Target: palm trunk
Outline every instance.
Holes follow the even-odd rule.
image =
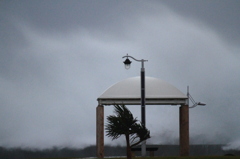
[[[127,147],[126,147],[127,159],[132,159],[132,156],[130,143],[129,134],[125,134],[126,139]]]

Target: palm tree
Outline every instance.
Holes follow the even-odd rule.
[[[129,109],[124,105],[114,105],[115,109],[114,108],[114,113],[117,115],[109,115],[107,118],[107,123],[106,128],[107,136],[112,138],[112,140],[119,138],[121,135],[125,135],[126,140],[127,152],[127,159],[131,159],[132,158],[131,151],[131,147],[138,145],[138,144],[147,139],[150,138],[150,131],[141,123],[135,118],[133,116]]]

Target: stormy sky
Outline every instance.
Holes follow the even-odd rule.
[[[240,149],[240,70],[240,2],[236,0],[180,0],[151,0],[147,1],[137,0],[127,1],[105,0],[101,1],[95,0],[33,0],[1,0],[0,5],[0,146],[46,149],[54,146],[78,148],[96,144],[96,114],[97,98],[110,86],[117,82],[130,77],[139,76],[141,63],[133,62],[130,70],[125,70],[122,57],[128,53],[138,59],[145,59],[149,61],[145,64],[146,76],[159,78],[172,84],[184,93],[187,93],[187,86],[191,87],[190,92],[195,100],[207,103],[207,107],[197,107],[190,110],[190,144],[226,144],[228,148]],[[179,106],[146,106],[146,121],[152,137],[148,142],[154,144],[178,144],[179,132]],[[124,138],[114,141],[106,137],[104,143],[115,145],[124,143]],[[141,119],[139,106],[128,106],[135,116]],[[105,117],[113,113],[113,107],[105,107]]]

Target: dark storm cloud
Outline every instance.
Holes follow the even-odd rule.
[[[69,1],[50,1],[44,0],[42,1],[22,1],[21,3],[7,2],[3,4],[4,8],[4,12],[10,17],[29,23],[34,27],[44,31],[48,31],[52,33],[60,31],[63,33],[68,31],[79,27],[89,29],[95,32],[100,29],[103,32],[109,32],[113,33],[117,30],[123,30],[126,17],[133,17],[146,7],[141,5],[135,1],[131,2],[105,1],[104,2],[95,0],[88,2],[90,1],[85,0],[81,1],[77,1],[73,0],[69,3]]]
[[[193,19],[197,19],[202,21],[210,27],[226,38],[226,41],[230,41],[229,43],[235,42],[233,43],[238,44],[240,40],[240,17],[239,19],[240,11],[239,9],[240,3],[238,0],[228,0],[230,1],[222,0],[217,0],[209,1],[205,0],[201,1],[193,0],[194,1],[188,0],[178,1],[174,0],[171,0],[167,1],[163,1],[161,2],[165,4],[171,8],[176,12]]]
[[[1,41],[0,68],[1,103],[0,114],[1,121],[0,134],[0,146],[12,147],[19,146],[25,147],[44,148],[55,146],[82,147],[95,143],[95,109],[97,105],[97,97],[111,85],[125,78],[139,75],[140,64],[134,63],[129,71],[125,70],[121,58],[127,53],[137,58],[142,58],[150,60],[145,64],[146,70],[146,75],[160,78],[174,85],[185,93],[188,85],[190,86],[190,92],[196,101],[202,101],[207,103],[207,107],[191,109],[190,113],[191,143],[228,143],[229,147],[238,148],[240,138],[238,133],[240,129],[238,122],[239,110],[239,67],[239,39],[235,35],[239,34],[238,22],[234,21],[239,13],[235,9],[238,4],[234,1],[223,5],[224,1],[185,1],[181,3],[176,1],[26,1],[1,1],[0,28]],[[147,108],[147,124],[151,131],[152,135],[151,143],[178,143],[178,107],[153,106]],[[137,117],[140,113],[139,108],[134,106],[130,108]],[[105,116],[112,114],[112,107],[105,107]],[[121,140],[112,142],[106,137],[106,143],[120,144],[125,143]]]

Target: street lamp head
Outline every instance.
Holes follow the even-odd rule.
[[[207,104],[200,102],[198,102],[197,105],[201,106],[205,106]]]
[[[131,61],[127,58],[123,63],[125,64],[125,68],[128,69],[130,68]]]

